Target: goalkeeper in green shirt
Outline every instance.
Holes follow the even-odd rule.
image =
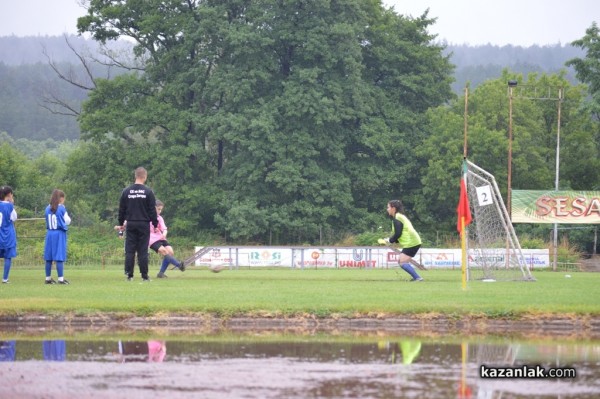
[[[415,282],[424,280],[415,270],[409,262],[417,253],[421,246],[422,242],[419,235],[412,225],[410,221],[404,214],[404,208],[401,200],[390,200],[387,205],[387,212],[392,220],[392,236],[388,238],[380,240],[380,243],[398,243],[402,248],[399,261],[400,267],[412,277],[411,281]]]

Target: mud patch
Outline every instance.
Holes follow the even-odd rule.
[[[508,318],[494,318],[477,315],[454,317],[437,314],[387,315],[319,318],[311,315],[296,317],[271,317],[255,316],[221,317],[203,313],[191,314],[163,314],[144,317],[119,314],[85,315],[66,314],[53,316],[34,314],[14,316],[0,316],[0,331],[10,332],[63,331],[90,331],[88,332],[159,330],[167,332],[192,332],[199,334],[226,332],[264,331],[287,332],[298,334],[326,333],[330,334],[374,332],[415,335],[497,335],[521,337],[531,337],[600,338],[600,316],[567,314],[563,315],[526,315]]]

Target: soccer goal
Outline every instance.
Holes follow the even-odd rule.
[[[468,237],[467,276],[468,280],[499,281],[513,281],[518,280],[535,281],[529,270],[518,239],[503,201],[494,176],[471,162],[467,160],[467,189],[473,218],[472,222],[468,227]]]

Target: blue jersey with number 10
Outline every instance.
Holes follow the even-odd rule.
[[[47,261],[66,261],[67,255],[67,230],[71,220],[64,205],[60,204],[57,208],[56,212],[52,212],[50,205],[48,205],[45,212],[46,225],[47,231],[44,252],[44,259]]]

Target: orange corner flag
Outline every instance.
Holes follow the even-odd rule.
[[[465,179],[461,177],[460,190],[460,195],[457,210],[458,217],[457,226],[458,233],[462,233],[462,226],[466,226],[471,223],[472,219],[468,197],[467,192]],[[460,222],[464,219],[464,224]]]

